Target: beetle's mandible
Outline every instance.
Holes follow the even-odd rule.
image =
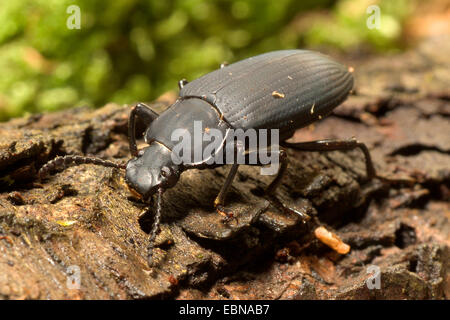
[[[126,170],[125,180],[131,191],[149,205],[152,196],[156,195],[156,211],[148,246],[148,264],[153,265],[152,253],[155,238],[159,231],[162,197],[163,192],[177,183],[182,172],[192,168],[206,169],[224,165],[204,161],[175,164],[171,153],[176,143],[170,139],[173,130],[181,128],[188,133],[193,133],[193,121],[201,121],[205,128],[215,128],[225,136],[232,129],[254,130],[269,129],[279,131],[279,141],[272,141],[264,151],[268,153],[276,152],[280,163],[278,173],[266,190],[266,195],[284,210],[293,211],[276,200],[273,194],[280,183],[287,166],[286,153],[282,148],[272,152],[273,144],[305,151],[323,151],[361,149],[365,157],[368,178],[373,178],[376,174],[368,149],[364,144],[354,139],[336,140],[331,139],[296,143],[285,142],[295,131],[325,117],[346,98],[353,88],[353,78],[351,70],[319,53],[306,50],[281,50],[258,55],[220,68],[189,83],[184,79],[179,82],[180,94],[176,102],[159,115],[144,104],[139,103],[132,108],[128,122],[129,145],[132,158],[124,165],[105,160],[79,156],[70,156],[58,157],[44,165],[38,173],[42,179],[54,168],[59,166],[66,167],[72,164],[92,163]],[[224,208],[225,195],[230,187],[240,163],[232,163],[231,169],[214,203],[216,210],[224,216],[224,223],[235,217]],[[147,128],[143,137],[148,146],[140,150],[137,149],[135,131],[136,119],[143,121]],[[231,146],[223,141],[222,148],[227,148]],[[247,154],[256,151],[246,149]],[[251,165],[262,165],[260,162]]]

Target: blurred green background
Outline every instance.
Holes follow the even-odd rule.
[[[249,0],[140,0],[71,0],[0,0],[0,121],[25,114],[85,105],[99,107],[108,102],[132,104],[137,101],[151,101],[169,90],[177,90],[177,83],[181,78],[192,79],[217,68],[224,61],[232,62],[262,52],[287,48],[327,48],[344,52],[389,52],[405,48],[403,24],[415,9],[415,3],[405,0],[383,0],[377,1],[355,0]],[[382,17],[381,30],[366,28],[367,9],[372,3],[380,6]],[[71,14],[66,11],[71,4],[79,6],[81,14],[81,29],[68,29],[66,23]]]

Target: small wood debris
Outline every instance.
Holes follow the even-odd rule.
[[[272,94],[273,97],[276,98],[284,98],[285,96],[286,95],[277,91],[273,91]]]
[[[78,221],[74,220],[57,220],[56,223],[64,227],[67,227],[72,225],[76,223]]]
[[[350,246],[344,243],[338,236],[331,232],[326,229],[326,228],[322,226],[315,229],[314,233],[317,239],[334,250],[340,254],[347,254],[350,250]]]

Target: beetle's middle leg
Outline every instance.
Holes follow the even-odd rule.
[[[246,158],[245,165],[260,166],[264,166],[265,164],[260,163],[257,156],[257,163],[251,163],[247,160],[250,159],[252,153],[267,152],[267,154],[271,159],[273,155],[278,155],[279,167],[276,176],[266,189],[265,194],[272,204],[283,212],[290,213],[300,216],[303,221],[307,221],[311,218],[306,214],[286,206],[275,196],[275,192],[281,183],[282,179],[286,172],[288,165],[287,153],[284,149],[272,150],[266,148],[255,151],[246,151],[245,154]],[[220,192],[215,200],[215,205],[216,209],[220,214],[225,216],[224,222],[226,222],[232,219],[237,219],[231,213],[227,213],[223,208],[225,196],[228,191],[237,172],[239,164],[235,163],[232,167]]]
[[[288,207],[281,202],[275,195],[275,191],[279,186],[286,172],[288,165],[288,159],[286,151],[281,149],[275,151],[269,150],[267,151],[271,158],[273,153],[278,153],[279,165],[280,163],[276,177],[274,179],[265,190],[265,194],[272,204],[273,205],[282,211],[288,213],[292,213],[298,216],[305,222],[311,218],[308,215],[295,209]]]
[[[138,118],[143,121],[143,122],[147,128],[153,120],[154,121],[159,115],[143,103],[139,103],[134,106],[131,110],[129,117],[128,124],[128,135],[130,152],[133,157],[137,156],[138,152],[136,142],[136,134],[135,130],[136,124],[136,119]]]

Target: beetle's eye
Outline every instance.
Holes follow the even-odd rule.
[[[162,168],[161,169],[161,176],[166,178],[167,177],[169,176],[171,171],[170,170],[168,167],[164,167]]]

